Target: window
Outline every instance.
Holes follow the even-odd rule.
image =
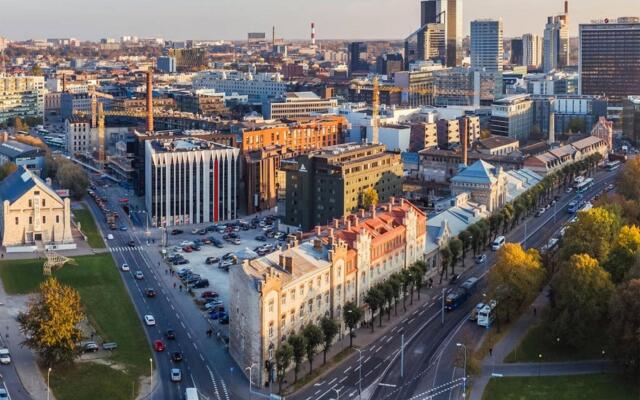
[[[42,220],[43,224],[46,223],[46,216],[44,216],[42,217],[43,221]]]
[[[295,289],[291,289],[293,290],[290,290],[290,296],[293,302],[294,300],[295,302],[295,297],[296,299],[295,295],[296,295]]]
[[[58,215],[56,215],[56,223],[59,223],[59,220],[60,216]]]
[[[299,317],[302,318],[303,318],[304,314],[304,305],[301,305],[299,311]]]
[[[312,313],[313,311],[313,300],[309,300],[308,303],[308,309],[309,313]]]
[[[42,206],[45,207],[46,205],[46,199],[42,199]]]
[[[299,292],[300,296],[304,296],[304,285],[301,285],[299,288]]]
[[[28,200],[28,207],[31,208],[32,206],[32,200],[30,200],[32,199]]]
[[[19,223],[19,218],[17,217],[15,217],[15,224],[18,225]]]
[[[282,297],[281,301],[282,305],[285,305],[286,303],[286,294],[283,294]]]
[[[273,312],[274,302],[272,301],[270,301],[268,305],[268,310],[269,312]]]
[[[32,218],[33,217],[29,216],[29,225],[33,224],[32,223]]]
[[[269,323],[268,334],[269,338],[272,338],[273,336],[274,327],[273,326],[273,322],[271,322]]]

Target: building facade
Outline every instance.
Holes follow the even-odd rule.
[[[6,123],[10,120],[17,117],[23,118],[34,117],[38,117],[42,118],[44,114],[45,96],[46,92],[44,78],[36,76],[0,76],[0,124]]]
[[[476,70],[483,70],[489,72],[498,72],[503,70],[503,58],[504,54],[503,41],[503,23],[500,18],[499,20],[477,20],[471,22],[471,67]]]
[[[369,288],[387,279],[391,274],[404,270],[423,257],[426,238],[426,216],[422,211],[404,199],[398,200],[391,198],[389,203],[336,220],[329,226],[318,226],[310,234],[291,237],[286,248],[257,259],[245,261],[241,267],[230,269],[230,353],[239,365],[260,365],[253,373],[254,384],[261,384],[269,379],[275,362],[275,353],[279,346],[309,323],[318,323],[324,315],[340,321],[345,303],[352,302],[365,309],[364,297]],[[347,330],[341,323],[341,334]]]
[[[267,104],[269,100],[282,96],[288,90],[288,84],[282,80],[282,75],[275,73],[245,73],[238,71],[218,70],[202,72],[196,75],[193,80],[193,89],[214,89],[218,92],[222,92],[228,95],[239,94],[237,95],[248,96],[248,100],[253,103]]]
[[[91,127],[91,120],[83,117],[73,116],[65,120],[65,134],[67,142],[67,151],[69,154],[86,153],[92,152],[98,145],[97,130]]]
[[[237,180],[239,150],[202,139],[192,138],[181,138],[177,139],[157,139],[145,141],[145,204],[152,226],[169,226],[215,222],[236,218]]]
[[[329,112],[330,109],[337,107],[338,103],[337,99],[324,99],[312,92],[288,92],[280,99],[275,99],[271,101],[264,117],[271,119],[279,119],[292,118],[309,117],[315,114],[323,114]]]
[[[640,140],[640,96],[629,96],[624,100],[623,107],[623,137],[636,143]]]
[[[0,134],[0,165],[10,162],[19,167],[23,167],[32,171],[39,175],[44,166],[45,151],[43,149],[20,142],[9,138],[8,134],[5,132]]]
[[[165,56],[160,56],[162,57],[158,57],[156,65],[158,70],[164,73],[177,73],[176,59],[175,57]]]
[[[564,2],[565,8],[563,14],[548,17],[544,32],[544,55],[543,60],[545,73],[551,72],[558,69],[563,69],[569,65],[570,44],[569,29],[568,1]]]
[[[528,139],[531,133],[533,126],[533,103],[529,95],[515,95],[506,97],[495,102],[492,107],[492,114],[490,122],[491,133],[495,135],[505,136],[517,139],[523,141]]]
[[[454,197],[462,193],[469,193],[472,200],[477,203],[485,206],[490,213],[497,211],[505,205],[507,201],[507,175],[502,167],[496,167],[482,160],[478,160],[469,166],[463,169],[455,176],[451,180],[451,192]]]

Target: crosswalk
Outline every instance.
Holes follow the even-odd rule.
[[[127,246],[124,246],[120,247],[109,247],[109,251],[112,252],[117,252],[136,251],[140,251],[144,250],[144,246],[139,246],[131,247]]]

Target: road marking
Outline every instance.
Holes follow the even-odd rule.
[[[390,355],[388,356],[384,359],[384,362],[386,362],[392,357]]]
[[[180,323],[183,329],[186,329],[186,327],[182,321],[180,321]]]
[[[365,375],[365,378],[368,377],[372,372],[373,374],[373,370],[368,371]]]
[[[375,353],[377,353],[380,349],[381,351],[382,346],[378,347],[374,352]]]
[[[175,309],[173,305],[174,304],[170,304],[171,309],[175,311]]]
[[[383,341],[386,339],[386,335],[385,335],[381,337],[380,340]]]
[[[352,366],[350,366],[344,370],[343,373],[346,373],[344,374],[348,373],[349,370],[351,370]]]
[[[217,384],[214,377],[213,373],[208,365],[206,367],[209,373],[214,388],[214,392],[218,400],[221,400],[218,389]]]
[[[410,318],[407,322],[409,325],[412,321],[413,323],[414,318]]]
[[[194,341],[193,346],[195,350],[196,348],[196,352],[198,349],[197,345]]]
[[[371,359],[371,356],[368,357],[362,362],[365,363]]]
[[[326,384],[330,385],[336,381],[337,379],[338,378],[334,378]]]
[[[225,382],[221,377],[220,380],[224,394],[226,400],[229,400],[229,395],[226,386]]]
[[[176,312],[175,314],[177,319],[180,320],[181,320],[181,319],[178,313]]]
[[[394,332],[397,328],[397,326],[394,326],[390,331],[390,332]]]
[[[354,396],[357,392],[357,390],[355,390],[351,392],[348,396],[350,398]]]
[[[191,341],[192,338],[189,332],[187,332],[187,336]]]
[[[426,310],[427,309],[424,309],[419,313],[420,317]]]
[[[319,389],[313,394],[317,396],[318,394],[319,393],[323,390]]]
[[[322,381],[315,383],[314,386],[319,386],[323,385],[325,381]]]
[[[202,362],[203,361],[204,363],[204,358],[202,354],[200,352],[199,356]]]
[[[393,340],[393,337],[389,337],[386,341],[386,343],[388,343]]]
[[[339,383],[341,383],[345,381],[348,377],[349,376],[347,376],[343,377],[340,381],[339,379]]]
[[[354,370],[354,372],[358,371],[360,369],[360,365],[358,365]]]

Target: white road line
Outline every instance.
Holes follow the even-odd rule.
[[[360,369],[360,365],[358,365],[354,370],[354,372],[356,372]]]
[[[351,370],[352,366],[350,366],[344,370],[343,373],[346,373],[344,374],[348,373],[349,370]]]
[[[393,340],[393,337],[392,336],[390,337],[386,340],[386,343],[388,343]]]
[[[378,347],[374,352],[375,353],[377,353],[380,349],[381,351],[382,346]]]
[[[386,335],[385,335],[381,337],[380,340],[380,341],[384,341],[386,339]]]
[[[171,309],[175,311],[175,309],[173,305],[174,304],[170,304]]]
[[[314,386],[319,386],[323,385],[325,381],[322,381],[315,383]]]
[[[341,383],[345,381],[348,377],[349,376],[347,376],[343,377],[340,381],[339,379],[339,383]]]
[[[368,377],[372,372],[373,374],[373,370],[368,371],[365,375],[365,378]]]
[[[192,338],[189,332],[187,332],[187,336],[191,341]]]
[[[371,359],[371,356],[368,357],[362,362],[365,363]]]
[[[412,321],[413,323],[414,318],[410,318],[407,322],[409,325]]]
[[[336,381],[337,379],[338,378],[334,378],[326,384],[330,385]]]
[[[317,396],[318,394],[319,393],[323,390],[319,389],[313,394]]]
[[[197,345],[194,341],[193,346],[196,351],[198,350],[198,349]]]
[[[423,315],[423,314],[426,310],[427,309],[423,309],[419,314],[420,316]]]
[[[204,358],[202,354],[200,352],[199,356],[202,362],[203,361],[204,363]]]
[[[313,398],[313,396],[309,396],[309,397],[304,400],[312,400]]]
[[[357,392],[357,390],[355,390],[351,392],[348,396],[350,398],[354,396]]]
[[[394,326],[390,331],[390,332],[394,332],[397,328],[397,326]]]
[[[224,394],[226,400],[229,400],[229,395],[226,386],[225,382],[221,377],[220,380]]]
[[[384,362],[387,362],[391,357],[392,356],[387,356],[384,360]]]

